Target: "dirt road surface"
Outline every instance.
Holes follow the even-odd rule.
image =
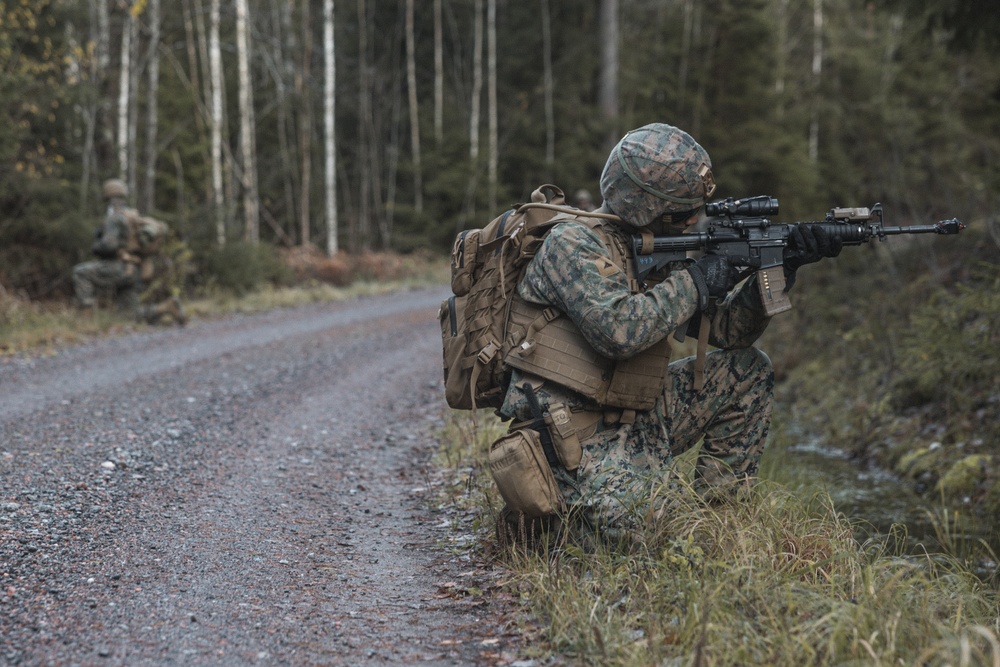
[[[151,330],[68,349],[48,357],[0,360],[0,665],[232,665],[533,664],[511,656],[512,643],[494,609],[480,597],[449,594],[453,590],[473,587],[478,567],[462,549],[448,548],[451,518],[427,500],[434,471],[428,460],[443,415],[439,337],[435,315],[443,290],[426,289],[379,297],[195,322],[184,329]]]

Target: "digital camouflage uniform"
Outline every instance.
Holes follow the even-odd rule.
[[[706,355],[704,389],[695,391],[693,375],[694,356],[669,364],[664,389],[651,410],[634,412],[607,409],[560,385],[515,370],[500,413],[517,421],[530,420],[532,413],[521,384],[528,379],[543,408],[559,401],[577,410],[604,412],[595,434],[582,441],[583,457],[575,476],[557,466],[556,478],[569,509],[607,537],[621,536],[669,503],[672,494],[674,458],[701,442],[695,470],[695,486],[706,495],[755,475],[770,423],[774,373],[767,355],[751,346],[768,325],[753,277],[723,300],[700,311],[699,291],[691,274],[677,266],[645,292],[633,293],[622,267],[609,270],[611,254],[599,235],[582,224],[570,222],[555,227],[528,266],[517,291],[528,302],[554,307],[571,319],[587,341],[600,355],[613,359],[628,359],[704,315],[711,323],[709,342],[718,349]],[[649,204],[638,197],[630,205],[610,194],[602,182],[602,194],[638,219],[652,220],[663,214],[663,202]],[[673,209],[696,208],[699,202],[679,195]],[[613,227],[612,233],[630,234],[632,230]]]

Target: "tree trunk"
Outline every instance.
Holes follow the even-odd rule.
[[[160,58],[159,51],[161,19],[160,0],[150,0],[147,9],[149,16],[150,38],[147,75],[148,79],[146,131],[146,156],[144,180],[140,207],[147,211],[155,209],[155,189],[156,165],[159,151],[158,146],[158,102]]]
[[[250,46],[248,30],[249,16],[247,0],[236,0],[237,58],[238,56],[241,157],[242,161],[241,182],[243,193],[244,225],[244,240],[254,244],[259,243],[259,202],[258,198],[255,144],[255,126],[252,83],[250,73]]]
[[[487,85],[488,89],[489,141],[488,173],[489,211],[495,211],[497,206],[498,170],[498,119],[497,96],[497,82],[496,78],[497,70],[496,19],[496,0],[488,0],[487,19],[487,60],[488,78]]]
[[[368,232],[371,226],[371,205],[372,177],[375,172],[369,152],[373,150],[370,130],[372,126],[371,83],[371,67],[369,49],[369,38],[370,23],[368,19],[366,0],[357,0],[358,22],[358,82],[359,86],[357,154],[359,158],[357,215],[353,217],[348,247],[354,253],[367,246]]]
[[[554,103],[553,99],[554,89],[552,66],[552,50],[550,4],[548,0],[541,0],[541,20],[543,36],[543,80],[546,135],[546,151],[545,155],[547,176],[547,181],[551,181],[553,177],[553,171],[555,163],[555,136]]]
[[[326,246],[328,255],[332,256],[338,252],[338,227],[336,181],[335,95],[336,69],[334,31],[335,23],[333,0],[324,0],[323,10],[324,14],[324,60],[325,64],[324,89],[325,163],[325,190],[327,241]]]
[[[808,145],[809,159],[814,163],[818,161],[819,143],[819,115],[820,89],[823,55],[823,42],[822,38],[823,24],[823,11],[822,0],[814,0],[814,6],[813,27],[814,31],[812,69],[812,79],[813,95]]]
[[[414,0],[406,0],[406,42],[407,72],[410,124],[411,149],[414,184],[414,207],[417,214],[422,213],[423,207],[421,155],[418,100],[416,86],[415,41],[414,28]]]
[[[211,140],[212,162],[212,188],[216,229],[216,241],[219,247],[226,245],[226,216],[222,162],[222,127],[223,123],[222,86],[222,71],[220,37],[220,0],[211,0],[210,13],[209,45],[211,84]]]
[[[609,150],[619,139],[618,116],[619,33],[618,26],[618,0],[601,0],[600,9],[601,41],[601,66],[599,92],[599,105],[608,130],[607,141]]]
[[[483,82],[482,67],[483,43],[483,0],[473,0],[474,21],[473,52],[473,84],[470,108],[470,129],[469,133],[470,145],[470,159],[474,172],[479,155],[479,130],[481,111],[481,98]]]
[[[127,8],[123,22],[121,44],[121,58],[119,78],[117,147],[118,157],[118,171],[121,178],[127,181],[129,173],[129,156],[128,152],[130,131],[129,124],[129,105],[131,98],[132,66],[132,44],[134,33],[135,19]]]
[[[311,76],[311,65],[313,54],[312,26],[310,6],[310,0],[303,0],[301,20],[303,45],[300,73],[296,76],[296,89],[299,102],[299,145],[301,164],[301,179],[299,200],[300,208],[300,217],[299,222],[302,246],[308,245],[311,240],[311,213],[310,198],[311,192],[313,125],[312,103],[308,83]]]
[[[443,38],[442,15],[442,0],[434,0],[433,8],[434,18],[434,128],[436,145],[440,147],[443,143],[443,82],[444,78],[443,63]]]

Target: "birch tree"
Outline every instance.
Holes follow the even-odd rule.
[[[117,139],[118,166],[119,174],[124,180],[128,181],[130,171],[129,138],[131,134],[129,119],[130,104],[132,97],[131,85],[133,78],[132,45],[134,37],[136,20],[129,6],[123,21],[121,44],[121,54],[119,80]]]
[[[310,0],[302,0],[301,28],[302,32],[302,44],[301,65],[298,69],[295,80],[296,96],[299,101],[299,149],[301,164],[301,178],[299,200],[299,221],[301,242],[303,246],[310,244],[311,210],[310,204],[312,184],[312,167],[313,113],[308,83],[311,76],[311,65],[313,53],[313,47]]]
[[[333,0],[324,0],[324,61],[325,65],[324,88],[325,166],[325,200],[326,204],[327,254],[331,256],[338,252],[338,229],[336,179],[335,99],[336,68],[334,30],[335,24]]]
[[[161,34],[161,15],[160,0],[149,0],[147,10],[150,28],[150,40],[147,61],[147,78],[148,76],[146,131],[145,143],[146,154],[144,178],[140,201],[140,207],[147,211],[155,208],[155,188],[156,164],[159,152],[158,145],[158,103],[160,58],[159,49]]]
[[[414,206],[417,213],[422,213],[423,206],[421,156],[418,99],[416,87],[416,68],[415,55],[414,0],[406,0],[406,24],[405,28],[406,38],[407,74],[409,107],[410,115],[410,128],[412,163],[414,183]]]
[[[372,174],[376,173],[368,153],[373,150],[370,130],[372,123],[371,102],[372,98],[371,69],[368,40],[370,27],[366,0],[357,0],[358,26],[358,88],[359,92],[357,154],[361,157],[358,161],[358,198],[357,215],[353,217],[350,231],[349,250],[356,251],[365,246],[370,226],[371,208]]]
[[[253,92],[250,74],[250,44],[248,32],[249,14],[247,0],[236,0],[236,16],[237,50],[239,81],[240,135],[241,156],[242,160],[241,181],[243,196],[244,220],[244,240],[254,244],[259,243],[259,218],[255,142],[255,126],[253,100]]]
[[[222,129],[223,117],[222,94],[222,73],[220,35],[220,0],[210,0],[209,54],[211,85],[211,150],[212,172],[212,189],[216,229],[216,241],[219,248],[226,244],[226,223],[222,160]]]
[[[470,145],[469,156],[474,168],[479,156],[479,130],[481,111],[481,99],[483,82],[482,69],[483,39],[483,0],[473,0],[473,9],[474,15],[473,24],[473,81],[470,105],[470,118],[469,139]]]
[[[810,162],[817,162],[819,155],[819,121],[820,91],[823,57],[823,7],[822,0],[814,0],[813,25],[813,43],[812,76],[813,94],[810,124],[808,149]]]

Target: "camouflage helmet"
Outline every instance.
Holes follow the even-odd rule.
[[[675,127],[661,123],[653,123],[627,133],[612,150],[601,177],[600,188],[606,206],[631,226],[641,227],[648,225],[665,214],[692,211],[702,206],[715,190],[710,158],[706,150],[687,133]]]
[[[108,200],[116,198],[125,199],[128,197],[128,191],[127,187],[123,181],[119,179],[109,179],[104,182],[102,186],[102,195],[103,199]]]

